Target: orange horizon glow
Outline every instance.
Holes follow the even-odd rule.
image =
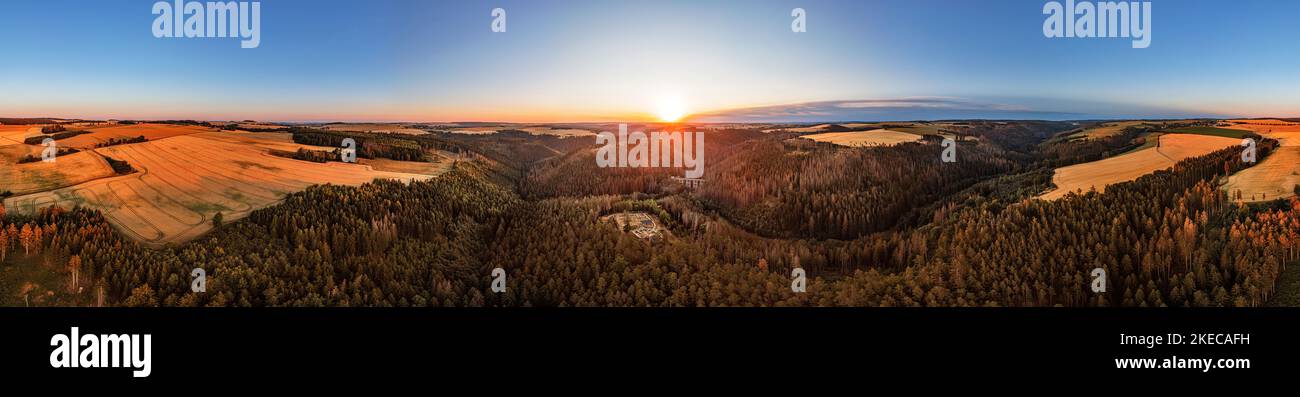
[[[269,122],[444,123],[472,122],[531,123],[597,123],[620,122],[651,123],[684,123],[730,110],[769,106],[770,104],[747,104],[703,110],[688,109],[686,101],[680,96],[662,95],[652,101],[648,101],[637,110],[625,110],[606,108],[577,111],[572,108],[550,107],[508,107],[504,110],[489,106],[475,107],[464,105],[442,107],[417,105],[387,106],[380,104],[362,104],[351,106],[349,112],[323,112],[317,109],[307,109],[300,105],[278,107],[274,104],[266,104],[268,109],[278,108],[282,111],[248,112],[231,109],[216,109],[197,111],[187,109],[196,106],[174,105],[167,107],[148,107],[151,111],[142,113],[134,103],[116,104],[113,108],[91,111],[78,110],[79,106],[41,106],[31,104],[8,109],[0,117],[11,118],[40,118],[102,120],[192,120],[215,121],[252,120]],[[1207,114],[1224,114],[1224,118],[1298,118],[1300,114],[1294,114],[1294,107],[1282,105],[1251,108],[1247,112],[1235,106],[1225,106]]]

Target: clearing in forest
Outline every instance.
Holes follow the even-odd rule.
[[[1184,134],[1164,134],[1159,137],[1159,147],[1152,147],[1096,161],[1056,169],[1052,182],[1058,187],[1038,197],[1049,201],[1063,197],[1070,192],[1080,191],[1085,193],[1094,188],[1100,191],[1113,184],[1133,180],[1156,171],[1169,168],[1183,159],[1204,155],[1222,149],[1238,145],[1242,140],[1210,135]]]

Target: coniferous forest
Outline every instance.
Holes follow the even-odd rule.
[[[183,245],[151,250],[121,237],[100,212],[49,207],[34,215],[0,217],[0,260],[39,262],[66,276],[69,290],[104,291],[106,306],[1076,306],[1184,307],[1294,305],[1287,270],[1300,264],[1300,201],[1289,199],[1248,205],[1234,202],[1219,187],[1228,176],[1249,166],[1234,148],[1221,150],[1098,192],[1080,192],[1052,202],[1033,198],[1052,187],[1052,169],[1131,150],[1142,126],[1122,132],[1118,138],[1085,142],[1051,139],[1074,127],[1056,122],[970,122],[967,138],[958,140],[958,163],[938,162],[943,148],[934,140],[883,147],[849,148],[814,142],[787,131],[715,130],[707,132],[705,185],[689,189],[671,180],[681,169],[603,169],[595,167],[592,139],[504,133],[497,137],[448,134],[413,136],[294,130],[295,142],[334,147],[346,136],[361,141],[360,157],[423,160],[431,149],[464,154],[448,172],[430,180],[406,183],[380,180],[357,187],[317,185]],[[650,214],[665,230],[661,238],[641,239],[601,217],[631,212]],[[206,269],[206,293],[191,293],[191,270]],[[793,292],[791,275],[797,267],[808,274],[806,292]],[[508,273],[505,292],[491,291],[495,267]],[[1092,291],[1096,268],[1105,269],[1106,292]],[[1278,142],[1261,139],[1259,156],[1266,157]]]

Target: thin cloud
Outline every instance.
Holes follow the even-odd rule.
[[[825,101],[732,109],[699,114],[691,118],[695,122],[807,122],[830,121],[884,121],[981,118],[986,119],[1075,119],[1085,117],[1084,113],[1036,110],[1022,104],[986,102],[950,97],[907,97],[909,98]]]

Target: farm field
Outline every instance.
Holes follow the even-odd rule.
[[[948,137],[954,137],[950,132],[959,131],[967,127],[948,123],[905,123],[901,124],[891,123],[882,124],[882,128],[893,131],[910,133],[920,135],[932,135]]]
[[[852,147],[887,146],[909,142],[916,142],[922,139],[921,135],[882,129],[875,130],[827,133],[803,136],[805,138],[820,142],[826,142],[838,145]]]
[[[337,148],[302,144],[293,142],[292,135],[288,133],[270,132],[250,132],[221,130],[194,134],[194,136],[228,143],[256,146],[260,148],[287,151],[296,151],[300,148],[319,151],[331,151]]]
[[[357,158],[359,164],[370,167],[377,171],[412,174],[431,175],[438,175],[448,171],[452,163],[451,161],[425,162],[399,161],[379,158],[371,159]]]
[[[1239,144],[1241,140],[1230,138],[1207,135],[1185,134],[1166,134],[1160,137],[1161,141],[1159,149],[1154,147],[1096,161],[1056,169],[1052,179],[1057,188],[1042,195],[1040,199],[1053,200],[1063,197],[1070,192],[1079,191],[1086,192],[1094,188],[1101,192],[1109,185],[1132,180],[1155,171],[1172,167],[1176,163],[1184,159],[1202,155]]]
[[[290,128],[289,126],[270,123],[254,122],[229,122],[224,125],[228,126],[233,124],[235,128],[248,129],[261,129],[286,130]]]
[[[1272,119],[1273,120],[1229,120],[1230,124],[1225,125],[1221,125],[1221,128],[1250,131],[1269,137],[1279,139],[1295,139],[1296,133],[1300,133],[1300,123],[1296,122],[1290,122]]]
[[[29,136],[39,135],[41,126],[23,125],[0,125],[0,145],[22,144],[24,139]]]
[[[80,149],[90,149],[101,143],[114,139],[126,139],[142,136],[151,141],[160,139],[209,131],[214,131],[210,128],[199,126],[164,124],[137,124],[133,125],[120,125],[86,129],[92,133],[77,136],[59,141],[59,146],[66,147],[72,147]]]
[[[114,172],[104,159],[94,153],[82,152],[57,157],[55,163],[36,162],[17,165],[18,160],[27,155],[40,156],[44,147],[24,145],[0,145],[0,192],[10,192],[17,195],[51,190],[74,185],[97,179],[114,176]]]
[[[186,135],[142,143],[95,149],[99,153],[128,162],[140,172],[134,174],[95,180],[90,182],[49,191],[12,197],[4,201],[10,211],[30,213],[41,207],[56,205],[68,208],[78,205],[98,209],[125,235],[150,246],[156,247],[190,240],[212,228],[211,217],[220,211],[227,222],[247,216],[251,211],[277,203],[287,194],[317,184],[359,185],[376,179],[425,180],[434,175],[379,171],[368,165],[336,163],[315,163],[272,156],[265,147],[224,139],[220,132],[204,134]]]
[[[1300,184],[1300,124],[1278,120],[1230,120],[1233,124],[1228,128],[1252,131],[1269,138],[1277,139],[1281,146],[1272,154],[1253,167],[1240,171],[1229,178],[1224,188],[1233,199],[1237,199],[1237,193],[1240,192],[1241,201],[1264,201],[1293,196],[1295,186]]]
[[[1118,134],[1128,127],[1141,125],[1148,123],[1143,121],[1123,121],[1119,122],[1107,122],[1095,127],[1085,129],[1070,136],[1070,138],[1081,138],[1094,139],[1110,137]]]

